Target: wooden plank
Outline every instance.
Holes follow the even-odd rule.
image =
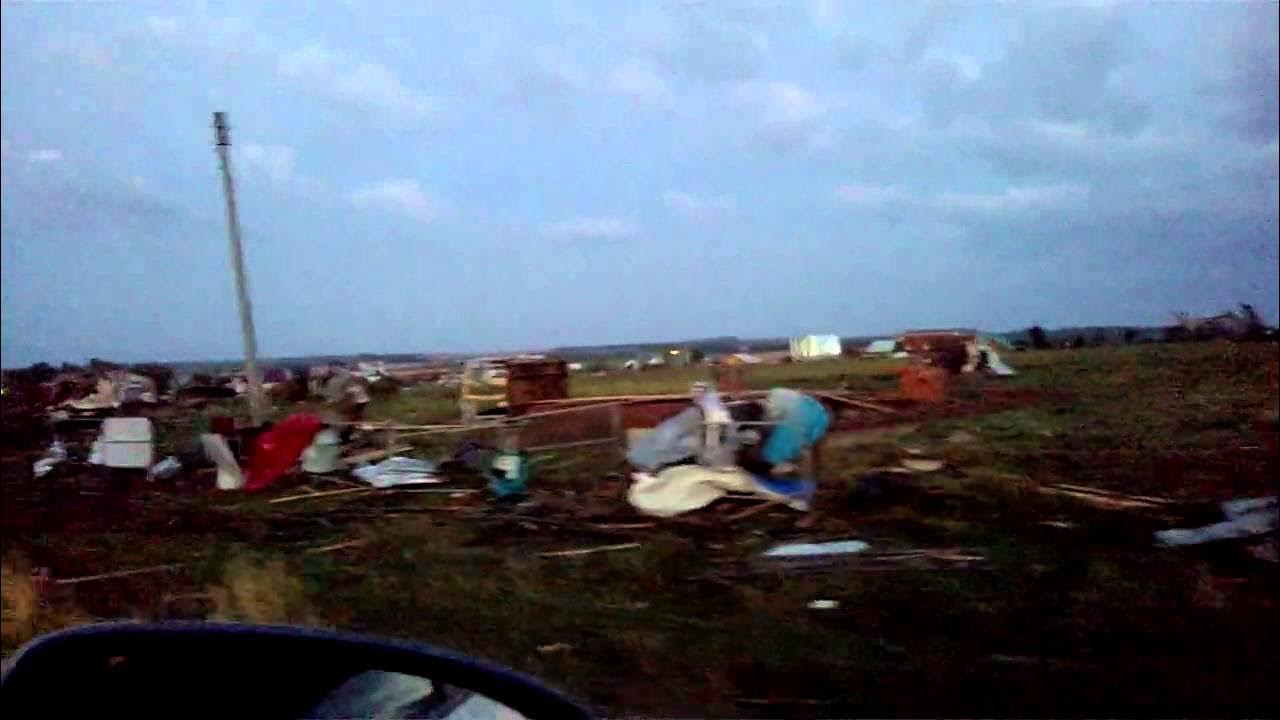
[[[490,430],[502,426],[496,422],[491,424],[477,424],[469,426],[446,427],[402,433],[398,436],[401,440],[412,437],[421,437],[433,435],[460,434]]]
[[[388,449],[370,451],[350,456],[339,458],[338,463],[340,466],[349,467],[359,465],[366,462],[381,460],[396,454],[411,451],[413,447],[406,445]]]
[[[425,488],[403,487],[393,487],[386,490],[392,492],[408,494],[421,494],[456,495],[461,496],[479,493],[484,490],[477,488]]]
[[[356,539],[308,549],[304,552],[307,554],[321,554],[344,549],[360,547],[366,544],[366,540],[362,539]]]
[[[359,430],[368,432],[391,429],[402,431],[427,430],[449,428],[467,427],[459,423],[449,423],[420,425],[414,424],[393,424],[388,421],[375,422],[365,421],[345,421],[329,423],[335,425],[352,426]]]
[[[868,409],[887,414],[896,415],[901,414],[897,410],[878,404],[846,397],[834,393],[819,391],[807,391],[813,396],[829,400],[833,402],[863,409]]]
[[[1047,487],[1062,489],[1118,499],[1130,500],[1150,503],[1158,505],[1166,505],[1175,504],[1175,501],[1167,498],[1121,493],[1104,489],[1066,483],[1054,483],[1046,486]]]
[[[277,498],[268,501],[268,504],[278,504],[291,502],[299,500],[310,499],[360,493],[373,492],[377,488],[367,487],[362,488],[345,488],[338,490],[308,493],[301,494]]]
[[[617,401],[554,409],[536,413],[525,414],[512,419],[519,421],[523,421],[578,412],[582,412],[588,410],[597,410],[615,403]]]
[[[616,441],[614,437],[596,439],[544,445],[525,449],[526,452],[538,452],[552,450],[569,449],[569,448],[593,446],[607,444],[614,444]]]
[[[539,557],[573,557],[605,552],[635,549],[641,547],[640,543],[632,542],[604,546],[538,553]]]
[[[770,499],[763,501],[759,504],[725,517],[725,521],[733,522],[739,520],[758,514],[771,507],[776,507],[782,504],[776,500]]]
[[[692,394],[686,393],[657,394],[641,395],[643,394],[603,396],[588,396],[562,399],[538,401],[529,404],[530,406],[545,405],[567,405],[591,403],[618,402],[630,403],[634,402],[687,400],[692,404]],[[722,399],[763,397],[767,395],[767,391],[739,391],[741,392],[720,393]]]
[[[175,570],[185,567],[181,564],[167,564],[117,571],[100,574],[53,580],[54,585],[68,585],[153,573]]]
[[[649,529],[655,527],[655,523],[651,522],[638,522],[634,523],[600,523],[590,524],[587,526],[593,529],[609,531],[622,530],[630,530]]]
[[[1069,497],[1099,507],[1110,509],[1150,509],[1167,507],[1167,502],[1151,500],[1134,496],[1113,495],[1049,485],[1038,487],[1039,493]]]

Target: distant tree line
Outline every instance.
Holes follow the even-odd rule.
[[[1185,314],[1177,314],[1175,324],[1160,328],[1122,327],[1090,328],[1071,328],[1048,332],[1041,326],[1032,326],[1025,331],[1026,342],[1019,341],[1014,345],[1039,349],[1055,347],[1079,348],[1100,345],[1169,342],[1204,341],[1218,339],[1249,341],[1276,339],[1276,331],[1266,325],[1254,307],[1248,304],[1240,304],[1240,310],[1203,318],[1193,318]]]

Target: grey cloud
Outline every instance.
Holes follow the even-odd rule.
[[[766,18],[761,15],[766,9],[739,3],[700,3],[668,6],[666,13],[633,19],[630,36],[636,50],[654,58],[674,74],[691,81],[707,83],[735,82],[758,77],[767,62],[770,50]]]
[[[1280,73],[1278,67],[1280,52],[1280,23],[1274,3],[1259,3],[1247,10],[1246,17],[1229,37],[1228,61],[1218,77],[1210,82],[1211,99],[1224,103],[1223,122],[1228,129],[1242,137],[1257,141],[1274,141],[1280,128]]]
[[[897,185],[875,185],[849,184],[838,187],[836,193],[840,201],[853,208],[875,211],[884,210],[934,213],[944,222],[986,222],[994,217],[1005,217],[1029,213],[1057,212],[1081,207],[1089,198],[1089,187],[1078,184],[1059,183],[1046,185],[1014,185],[995,190],[954,189],[933,193],[914,192]]]
[[[23,242],[24,238],[53,232],[88,238],[99,232],[111,232],[124,228],[146,230],[167,227],[184,219],[187,213],[153,194],[134,190],[126,183],[114,183],[59,177],[33,177],[7,172],[3,179],[4,195],[27,198],[21,206],[11,203],[3,204],[5,242]]]
[[[982,68],[976,78],[955,63],[929,56],[927,48],[913,51],[918,60],[916,67],[922,83],[920,96],[931,117],[941,125],[966,118],[979,118],[1000,126],[1008,119],[1037,119],[1059,122],[1088,122],[1123,132],[1136,132],[1150,120],[1150,108],[1137,86],[1121,86],[1117,81],[1120,71],[1139,57],[1134,40],[1142,37],[1124,15],[1103,8],[1038,6],[1019,14],[1003,57]]]

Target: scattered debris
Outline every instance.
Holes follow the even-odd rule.
[[[739,698],[734,700],[735,704],[756,707],[800,706],[809,707],[818,707],[836,704],[836,700],[830,700],[807,698]]]
[[[356,467],[380,460],[402,453],[411,451],[413,447],[406,445],[386,449],[369,451],[341,458],[339,464],[346,467]]]
[[[774,547],[762,554],[762,557],[809,557],[860,553],[870,549],[870,545],[864,541],[856,540],[846,540],[820,543],[799,543],[779,545]]]
[[[332,472],[338,468],[338,461],[342,450],[340,434],[334,428],[324,428],[317,433],[310,444],[302,454],[302,463],[304,472],[315,474],[324,474]]]
[[[346,488],[338,490],[326,491],[311,491],[300,494],[270,499],[267,504],[281,504],[301,500],[352,494],[373,492],[376,488],[362,488]]]
[[[776,500],[770,499],[758,503],[740,512],[729,515],[724,519],[728,522],[735,522],[759,514],[767,509],[775,507],[780,504]]]
[[[151,467],[148,473],[148,478],[153,481],[158,480],[166,480],[175,476],[182,468],[181,462],[175,456],[168,456],[158,463]]]
[[[718,470],[695,465],[678,465],[667,468],[656,475],[633,473],[633,483],[627,493],[628,501],[641,512],[658,517],[669,517],[701,508],[731,493],[749,494],[776,500],[796,510],[805,511],[809,510],[816,485],[810,480],[785,480],[757,477],[740,468]]]
[[[1071,529],[1075,527],[1075,523],[1070,521],[1056,520],[1047,520],[1045,521],[1041,521],[1039,524],[1046,527],[1051,527],[1061,529]]]
[[[630,448],[626,455],[627,462],[641,471],[650,472],[665,466],[681,462],[696,455],[699,448],[699,436],[702,426],[702,411],[695,405],[658,424],[652,431],[646,433],[636,432],[629,433]]]
[[[998,377],[1003,377],[1017,375],[1016,371],[1003,362],[994,348],[989,345],[979,345],[976,347],[980,357],[978,364],[977,369]]]
[[[72,410],[85,411],[100,411],[118,408],[125,404],[138,402],[152,404],[157,402],[156,384],[154,380],[142,375],[116,370],[112,370],[98,378],[94,392],[78,399],[64,401],[63,406]]]
[[[907,458],[900,461],[900,465],[906,469],[915,472],[922,472],[927,473],[939,471],[944,467],[944,463],[939,460],[920,458]]]
[[[899,394],[904,398],[920,402],[936,404],[941,402],[945,399],[947,383],[947,370],[935,367],[914,365],[903,369],[899,377]]]
[[[500,501],[525,496],[529,474],[529,463],[524,454],[514,449],[506,449],[496,453],[484,472],[494,496]]]
[[[1155,532],[1156,544],[1167,547],[1203,544],[1218,541],[1239,539],[1274,533],[1280,526],[1280,502],[1276,496],[1225,501],[1221,505],[1225,521],[1197,528],[1176,528]]]
[[[817,397],[825,399],[837,404],[845,405],[859,409],[867,409],[886,414],[893,415],[899,414],[898,410],[879,404],[857,399],[847,397],[834,393],[829,392],[811,391],[811,394]]]
[[[249,454],[244,473],[244,490],[257,491],[270,486],[284,474],[298,464],[301,455],[324,425],[321,419],[313,415],[297,414],[289,417],[259,434]]]
[[[308,549],[304,552],[308,554],[322,554],[344,549],[356,548],[361,547],[366,544],[366,540],[360,539],[356,539]]]
[[[351,472],[356,478],[377,488],[386,488],[406,485],[438,483],[443,481],[434,463],[426,460],[401,456],[393,456],[375,465],[368,465],[356,468]]]
[[[141,417],[111,417],[103,420],[101,430],[101,450],[102,464],[108,467],[115,468],[146,469],[151,466],[153,458],[152,425],[149,419]]]
[[[1074,498],[1103,509],[1148,509],[1169,507],[1175,502],[1169,499],[1147,496],[1131,495],[1084,486],[1062,483],[1039,485],[1039,493],[1058,495]]]
[[[33,465],[33,475],[38,478],[45,476],[52,471],[54,467],[66,460],[68,455],[65,445],[60,440],[55,439],[43,455]]]
[[[544,655],[557,654],[573,650],[574,646],[570,644],[561,642],[551,643],[552,644],[541,645],[537,647],[537,652]]]
[[[942,571],[984,568],[987,559],[984,551],[968,548],[931,548],[874,552],[862,546],[862,541],[837,541],[833,543],[798,544],[781,548],[795,547],[784,554],[762,554],[748,564],[716,574],[711,577],[728,577],[776,572],[781,571],[790,573],[819,572],[838,570],[850,572],[897,572],[911,570]],[[842,551],[834,552],[823,546],[834,546]]]
[[[184,564],[165,564],[139,568],[116,571],[92,575],[60,579],[55,579],[51,582],[55,585],[70,585],[131,576],[143,574],[171,571],[183,568]]]
[[[592,524],[587,527],[594,529],[608,531],[615,530],[626,531],[631,530],[650,529],[656,527],[655,523],[647,522],[637,522],[635,523],[604,523]]]
[[[238,490],[243,488],[245,484],[245,478],[233,453],[225,437],[219,434],[208,433],[201,435],[200,439],[206,455],[217,467],[216,487],[222,490]]]
[[[636,542],[623,543],[589,548],[575,549],[558,551],[544,552],[538,554],[539,557],[573,557],[599,553],[635,549],[640,548],[641,544]]]

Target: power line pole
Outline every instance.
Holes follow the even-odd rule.
[[[235,277],[239,310],[245,353],[245,369],[247,377],[251,420],[255,427],[261,426],[265,419],[261,380],[257,368],[257,344],[240,236],[240,228],[229,155],[230,145],[229,129],[224,112],[214,112],[215,145],[219,156],[225,197],[231,259]]]

